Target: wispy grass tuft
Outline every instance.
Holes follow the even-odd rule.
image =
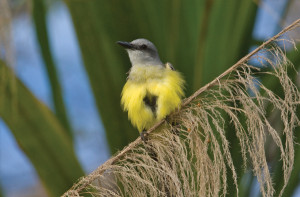
[[[263,196],[274,196],[276,191],[281,196],[288,182],[294,163],[294,130],[300,123],[296,111],[300,104],[300,92],[288,75],[288,68],[293,66],[286,57],[284,51],[271,42],[278,40],[283,33],[300,26],[300,18],[277,35],[243,58],[236,64],[184,101],[181,109],[170,116],[173,123],[169,124],[164,120],[159,123],[149,130],[150,134],[150,139],[147,144],[143,144],[139,138],[89,175],[83,178],[62,196],[80,196],[87,192],[94,196],[225,196],[227,192],[227,174],[231,172],[238,196],[238,179],[234,165],[243,165],[245,169],[250,166],[260,185],[260,191]],[[273,143],[280,151],[284,183],[283,187],[278,189],[273,187],[272,178],[266,156],[265,144],[267,136],[271,136]],[[225,116],[229,117],[230,123],[233,129],[229,132],[234,132],[239,140],[243,164],[234,164],[230,151],[230,145],[226,136],[228,120]],[[257,76],[269,76],[281,83],[279,88],[284,93],[282,98],[269,89],[267,85],[261,82]],[[278,131],[268,119],[268,112],[267,107],[274,111],[279,111],[283,128]],[[255,67],[249,64],[254,58],[260,62],[260,67]],[[267,52],[269,56],[259,56],[261,51]]]

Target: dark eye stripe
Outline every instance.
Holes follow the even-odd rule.
[[[146,49],[148,48],[147,45],[143,44],[140,46],[140,48],[145,50]]]

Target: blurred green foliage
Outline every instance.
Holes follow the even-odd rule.
[[[253,0],[202,0],[154,0],[150,1],[142,0],[65,0],[71,14],[76,32],[85,66],[106,133],[111,152],[114,153],[124,147],[138,136],[137,130],[132,127],[127,119],[127,114],[122,111],[120,105],[120,95],[122,87],[126,80],[126,73],[130,68],[130,63],[125,51],[114,43],[119,40],[130,41],[141,37],[151,40],[157,47],[162,60],[170,62],[184,75],[187,82],[186,92],[187,96],[217,76],[248,52],[253,43],[252,33],[257,12],[257,7]],[[0,71],[9,74],[1,75],[0,98],[1,103],[0,114],[13,133],[19,144],[34,165],[50,196],[57,196],[61,194],[73,184],[76,179],[83,175],[83,171],[79,165],[72,148],[71,128],[68,121],[62,97],[61,86],[57,76],[54,62],[49,47],[49,39],[47,34],[45,0],[33,0],[33,17],[36,33],[40,46],[51,86],[55,108],[55,114],[35,98],[21,82],[13,77],[13,73],[1,61]],[[251,173],[246,174],[242,171],[238,140],[233,132],[228,132],[228,136],[231,146],[231,152],[238,171],[241,194],[243,196],[250,196],[250,187],[256,179],[251,177]],[[295,167],[291,177],[291,181],[287,188],[285,195],[290,196],[299,184],[300,158],[299,146],[297,145]],[[279,188],[282,184],[281,162],[272,162],[270,167],[274,170],[275,177],[274,182]],[[298,70],[300,67],[299,53],[291,52],[290,57]],[[232,196],[236,191],[230,184],[228,196]],[[299,142],[299,128],[295,138]],[[248,183],[241,180],[248,177]],[[275,90],[277,84],[271,84]],[[230,172],[227,177],[230,181]],[[11,81],[14,85],[6,82]]]
[[[36,36],[40,46],[41,51],[45,64],[47,71],[51,89],[52,91],[52,97],[54,104],[56,115],[58,119],[64,127],[70,137],[72,137],[71,128],[66,112],[63,100],[62,95],[61,87],[59,82],[56,69],[52,55],[50,50],[49,41],[47,30],[46,19],[46,9],[44,3],[44,1],[40,0],[33,0],[33,11],[32,11],[34,23],[35,23]]]
[[[61,124],[48,107],[41,102],[24,86],[20,80],[16,79],[12,71],[0,60],[0,73],[5,75],[6,80],[0,83],[1,96],[0,109],[0,115],[12,132],[16,139],[19,146],[25,153],[31,161],[40,177],[43,183],[46,187],[47,191],[50,196],[59,196],[73,184],[79,177],[84,175],[83,171],[74,153],[71,140]]]
[[[107,132],[107,136],[112,153],[122,148],[138,135],[130,125],[126,115],[120,109],[120,94],[126,79],[126,73],[130,68],[130,62],[124,51],[114,43],[119,40],[130,41],[141,37],[146,38],[154,42],[158,49],[162,60],[166,62],[171,62],[179,71],[183,73],[187,82],[186,94],[188,95],[221,73],[241,57],[246,54],[250,46],[252,38],[251,36],[256,12],[256,6],[251,0],[241,1],[198,1],[194,0],[182,1],[178,0],[134,1],[128,1],[114,0],[109,3],[105,0],[78,1],[66,0],[72,16],[79,41],[83,58],[102,120]],[[240,15],[237,21],[235,15]]]

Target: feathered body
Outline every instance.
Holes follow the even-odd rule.
[[[170,69],[166,67],[158,66],[144,66],[134,65],[131,70],[127,81],[123,89],[122,94],[121,102],[124,110],[128,112],[128,116],[134,126],[137,127],[140,132],[145,129],[149,129],[153,124],[160,120],[164,118],[178,107],[184,94],[183,89],[184,80],[182,78],[180,73],[174,70]]]
[[[178,107],[184,94],[183,88],[184,84],[184,80],[179,72],[175,71],[171,64],[162,64],[159,58],[155,56],[156,60],[155,61],[150,58],[145,58],[145,54],[142,54],[142,59],[140,53],[145,53],[145,51],[134,51],[130,50],[129,54],[132,64],[127,81],[122,91],[121,98],[121,103],[124,110],[128,112],[128,116],[132,124],[141,132],[150,128],[154,124],[164,118]],[[135,46],[139,46],[137,43]],[[153,44],[154,49],[156,50]],[[130,43],[136,42],[134,41]]]

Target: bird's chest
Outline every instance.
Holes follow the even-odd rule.
[[[157,103],[160,96],[159,92],[158,91],[162,87],[165,82],[165,74],[164,70],[156,66],[139,67],[137,66],[131,69],[128,79],[133,86],[135,86],[135,93],[141,95],[139,98],[140,98],[142,103],[147,107],[155,114],[157,109]]]
[[[135,83],[138,83],[148,85],[146,84],[151,85],[151,84],[163,82],[165,74],[165,70],[163,67],[159,66],[133,66],[130,71],[128,78],[130,80]]]
[[[138,95],[139,95],[139,102],[143,103],[147,108],[151,109],[151,110],[155,115],[157,108],[157,103],[161,95],[158,91],[162,86],[163,83],[164,85],[164,80],[161,78],[150,78],[147,80],[141,80],[138,82],[133,82],[133,88],[136,90],[132,91],[132,96],[134,97]]]

